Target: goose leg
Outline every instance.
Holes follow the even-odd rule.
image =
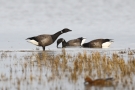
[[[45,51],[45,46],[41,47],[43,48],[43,51]]]

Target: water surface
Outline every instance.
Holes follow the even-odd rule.
[[[66,40],[74,39],[82,36],[87,38],[86,42],[90,42],[88,41],[99,38],[110,38],[115,40],[114,44],[110,47],[113,48],[134,48],[135,44],[133,40],[135,37],[134,31],[135,25],[135,14],[134,10],[135,6],[135,1],[131,0],[128,1],[124,0],[115,0],[111,1],[103,0],[93,0],[95,1],[89,0],[83,0],[85,1],[75,0],[74,1],[70,0],[66,1],[58,0],[57,1],[49,0],[44,1],[44,0],[12,0],[13,1],[7,0],[1,0],[0,3],[0,21],[1,19],[0,26],[0,40],[1,42],[0,49],[35,49],[35,46],[26,42],[25,39],[28,37],[35,36],[41,34],[52,34],[64,28],[69,28],[73,30],[73,31],[62,35],[59,37],[63,37]],[[56,43],[55,43],[45,48],[48,49],[55,49],[56,47]]]

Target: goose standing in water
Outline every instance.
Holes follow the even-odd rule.
[[[108,47],[112,44],[113,40],[112,42],[113,39],[96,39],[91,41],[87,43],[84,43],[82,46],[82,47],[87,48],[110,48]]]
[[[58,49],[58,45],[62,42],[62,48],[64,48],[68,46],[79,46],[83,45],[84,41],[85,43],[86,38],[81,37],[76,39],[70,40],[67,42],[62,38],[58,39],[57,42],[57,47]]]
[[[26,40],[31,43],[35,45],[40,46],[44,49],[42,50],[45,51],[45,46],[47,46],[53,44],[58,37],[62,34],[68,32],[73,30],[71,30],[67,28],[62,29],[64,30],[59,31],[54,34],[50,35],[51,34],[44,34],[32,37],[27,38]]]

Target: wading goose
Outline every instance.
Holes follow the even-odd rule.
[[[82,47],[87,48],[110,48],[108,47],[112,44],[113,40],[112,42],[113,39],[96,39],[91,41],[87,43],[84,43],[82,46]]]
[[[62,29],[64,30],[59,31],[54,34],[50,35],[51,34],[44,34],[32,37],[27,38],[26,40],[31,43],[35,45],[40,46],[44,49],[42,50],[45,51],[45,46],[52,45],[50,44],[54,43],[57,38],[62,34],[68,32],[73,30],[71,30],[67,28]]]
[[[76,39],[70,40],[67,42],[62,38],[58,39],[57,42],[57,47],[58,49],[58,45],[62,42],[62,48],[64,48],[68,46],[80,46],[85,42],[86,38],[81,37]]]
[[[99,79],[93,80],[89,77],[87,76],[84,81],[85,81],[84,84],[86,85],[99,86],[113,86],[114,85],[113,81],[115,80],[113,78]]]

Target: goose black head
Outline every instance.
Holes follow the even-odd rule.
[[[61,33],[64,33],[72,31],[73,30],[71,30],[67,28],[63,28],[65,29],[61,30]]]
[[[83,45],[86,39],[85,37],[79,37],[78,39],[80,39],[81,43],[81,47]]]
[[[113,39],[105,39],[106,42],[114,42]]]
[[[78,40],[79,38],[82,42],[82,40],[87,38],[84,37],[79,37]]]
[[[57,48],[60,48],[58,46],[60,43],[66,41],[62,38],[59,38],[57,41]]]

